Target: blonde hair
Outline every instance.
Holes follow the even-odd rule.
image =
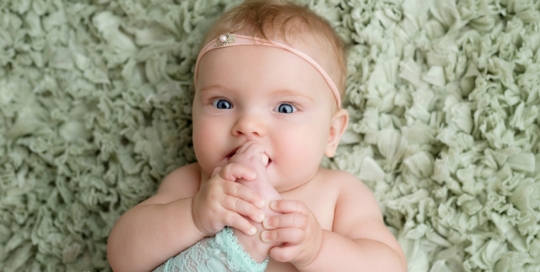
[[[342,40],[335,32],[328,21],[307,8],[285,0],[247,0],[240,5],[226,12],[210,29],[203,40],[202,47],[220,35],[228,32],[248,35],[269,40],[272,38],[280,38],[287,41],[287,36],[292,35],[307,33],[315,35],[323,44],[328,46],[335,59],[339,72],[338,82],[335,82],[341,95],[343,95],[347,71],[346,56],[346,50]]]

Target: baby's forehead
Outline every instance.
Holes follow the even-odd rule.
[[[297,25],[294,27],[290,24],[285,28],[281,28],[277,25],[267,29],[263,37],[256,35],[257,38],[261,38],[267,40],[276,41],[285,44],[306,54],[318,63],[329,73],[339,67],[338,59],[333,52],[329,36],[327,38],[324,33],[319,33],[306,26]],[[252,32],[246,28],[236,31],[235,33],[248,36],[252,36]],[[280,31],[275,30],[280,29]]]
[[[204,56],[208,53],[215,50],[221,51],[224,48],[240,46],[252,46],[260,48],[256,50],[270,49],[274,50],[277,48],[285,51],[302,59],[317,71],[331,91],[336,99],[339,106],[341,100],[340,95],[341,71],[338,57],[332,48],[331,42],[323,35],[315,35],[309,31],[296,31],[294,33],[282,31],[276,35],[262,34],[265,37],[260,37],[249,35],[243,31],[237,31],[232,33],[228,32],[220,35],[207,43],[201,50],[196,64],[194,78],[196,86],[198,81],[198,66],[200,61],[205,59]],[[265,58],[259,59],[259,54],[249,56],[252,51],[246,49],[228,51],[229,58],[241,58],[257,59],[257,62],[264,62],[275,63],[274,58],[266,59]],[[303,74],[312,68],[303,68],[292,64],[289,68],[290,72]],[[292,61],[297,59],[280,59],[280,63],[275,67],[286,67],[286,62]],[[270,56],[275,53],[266,54],[264,50],[259,52],[266,56]],[[230,56],[233,51],[236,57]]]
[[[305,32],[292,37],[287,39],[288,40],[283,42],[296,49],[306,54],[316,61],[320,65],[328,72],[333,71],[329,69],[334,67],[332,66],[337,66],[337,59],[334,57],[328,41],[320,36],[313,33]]]
[[[331,48],[332,47],[327,39],[319,35],[312,33],[306,32],[293,36],[295,37],[288,37],[287,41],[281,41],[288,45],[306,54],[318,63],[326,72],[334,82],[339,87],[341,79],[339,59]]]

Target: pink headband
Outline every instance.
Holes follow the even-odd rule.
[[[338,90],[334,82],[322,67],[314,60],[306,54],[287,45],[275,41],[263,40],[265,39],[241,35],[237,35],[228,33],[219,36],[216,40],[208,43],[199,53],[196,63],[194,75],[194,82],[197,82],[198,68],[199,62],[206,53],[212,50],[227,47],[234,46],[257,45],[275,47],[291,52],[309,63],[320,73],[330,88],[336,100],[339,109],[341,104],[340,95]]]

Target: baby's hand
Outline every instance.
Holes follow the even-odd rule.
[[[207,181],[201,183],[201,187],[194,197],[192,204],[192,215],[195,226],[206,236],[213,236],[227,226],[235,228],[248,235],[253,235],[258,231],[249,221],[246,217],[256,222],[261,222],[264,217],[264,213],[260,210],[264,204],[264,198],[259,195],[256,191],[235,181],[241,179],[248,181],[256,179],[257,175],[249,166],[242,164],[233,162],[228,164],[222,168],[218,167],[214,171],[211,178]]]
[[[295,200],[278,200],[270,202],[270,206],[274,211],[283,214],[273,217],[267,218],[263,221],[263,225],[267,230],[261,234],[263,241],[274,244],[282,244],[282,247],[277,246],[272,248],[269,255],[275,260],[281,262],[290,262],[298,268],[304,267],[310,264],[316,257],[322,246],[323,235],[323,231],[318,221],[313,213],[303,202]]]

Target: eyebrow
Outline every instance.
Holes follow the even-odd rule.
[[[272,95],[277,96],[287,96],[298,97],[303,98],[312,102],[315,102],[315,100],[311,97],[301,94],[295,92],[288,89],[280,89],[275,91],[274,92],[273,90]]]
[[[209,91],[213,89],[217,89],[221,90],[230,91],[230,89],[222,85],[217,84],[213,84],[211,85],[205,86],[198,91],[200,92],[204,92]]]
[[[311,97],[302,94],[298,94],[298,93],[288,89],[279,89],[277,90],[271,91],[271,96],[282,96],[299,97],[308,100],[312,102],[316,101]],[[218,84],[213,84],[211,85],[205,86],[198,91],[201,92],[207,92],[216,89],[226,91],[231,91],[230,89],[222,85]]]

